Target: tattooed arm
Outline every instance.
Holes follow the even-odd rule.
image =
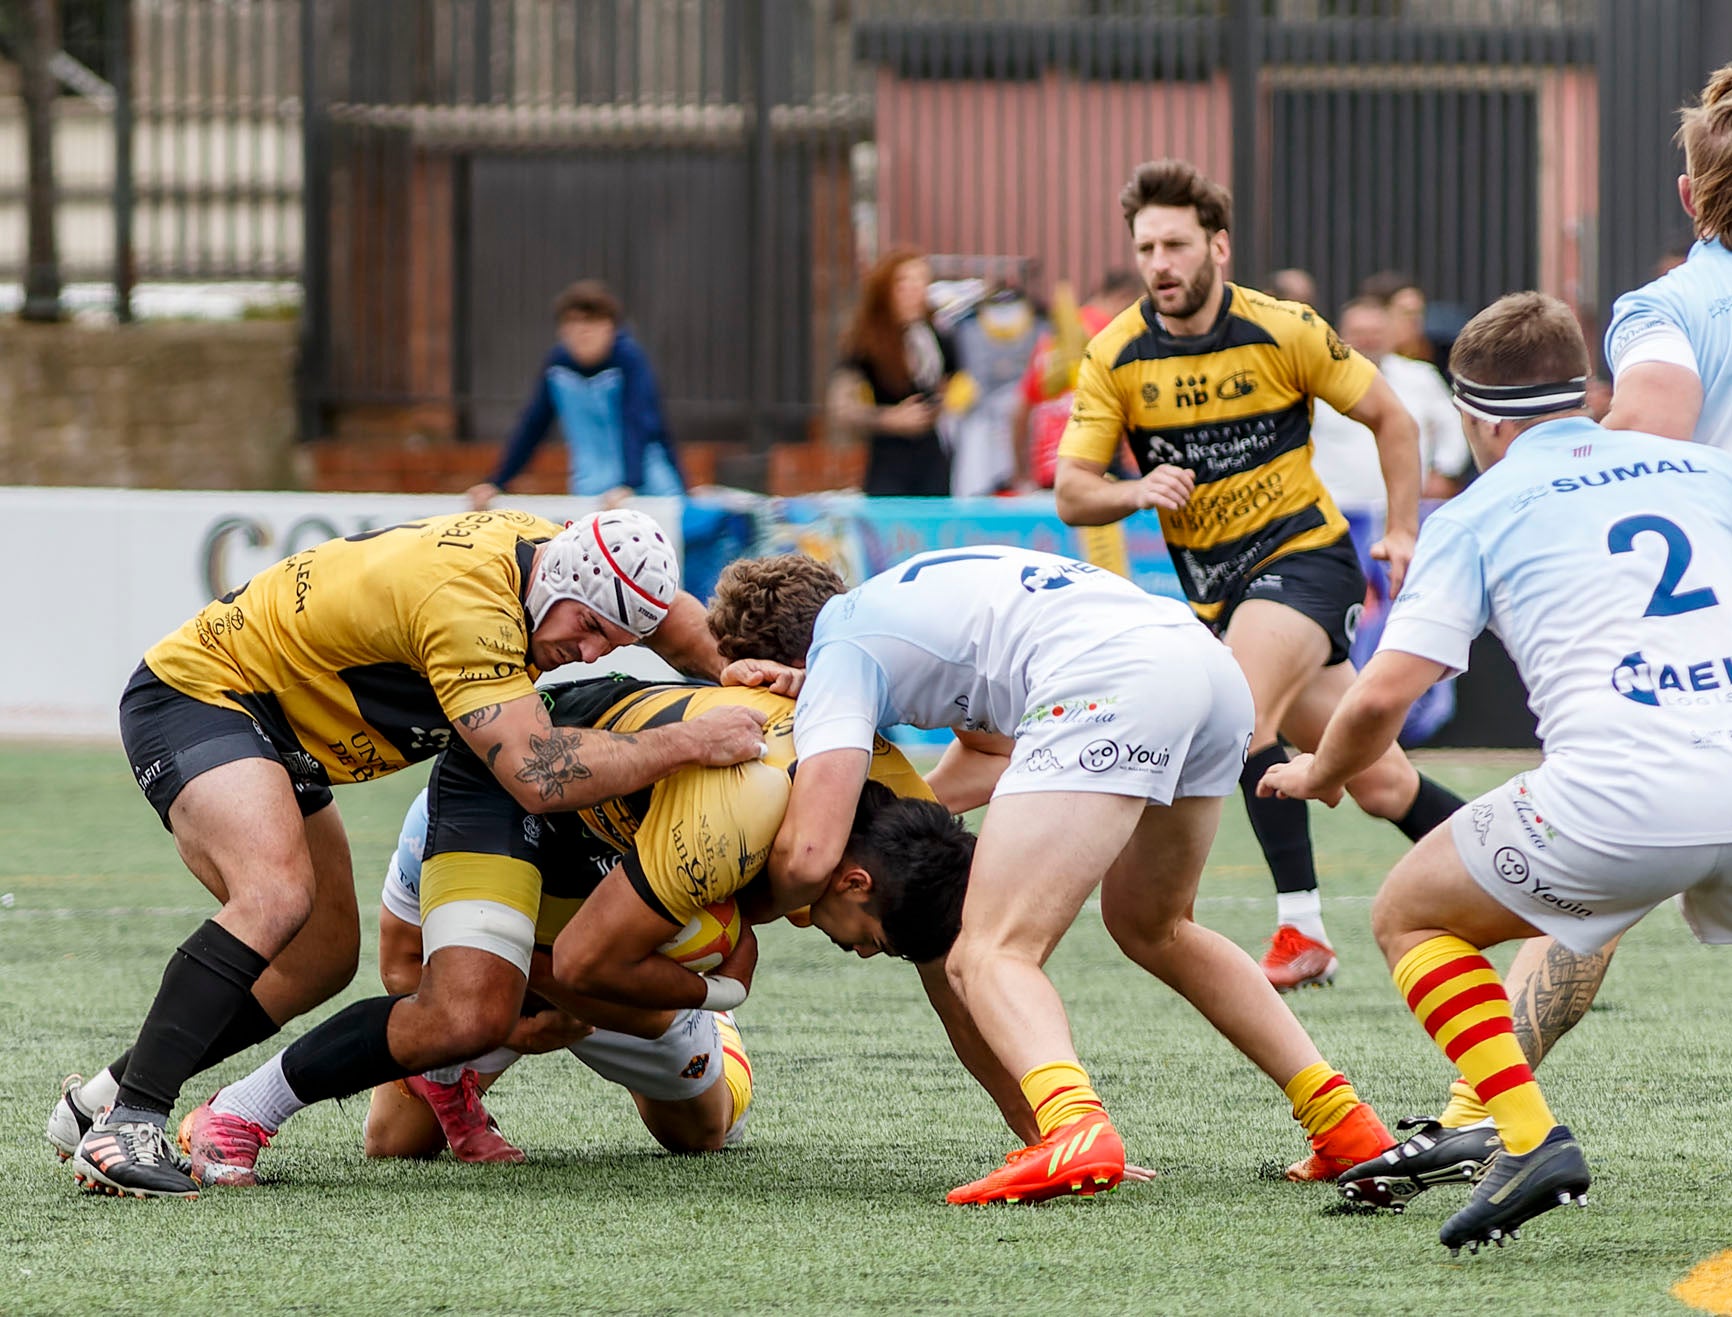
[[[626,736],[591,729],[554,726],[540,695],[531,695],[472,711],[456,719],[456,731],[521,806],[534,814],[583,808],[642,789],[677,770],[692,765],[727,766],[760,756],[763,748],[762,715],[737,706],[716,710],[695,719]]]
[[[1580,956],[1548,937],[1527,939],[1512,964],[1506,980],[1513,1011],[1515,1036],[1530,1066],[1537,1066],[1552,1046],[1584,1016],[1598,992],[1617,944],[1617,939],[1595,952]]]

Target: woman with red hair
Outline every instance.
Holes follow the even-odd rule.
[[[871,445],[864,490],[868,495],[945,496],[949,494],[949,463],[936,431],[944,387],[956,368],[952,347],[932,324],[926,300],[932,272],[925,258],[914,249],[898,248],[882,257],[863,278],[858,303],[843,345],[843,357],[831,387],[828,410],[833,423],[867,434]]]

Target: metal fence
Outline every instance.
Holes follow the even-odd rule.
[[[119,148],[119,170],[62,178],[63,195],[114,216],[140,275],[192,278],[300,274],[305,286],[304,395],[308,433],[377,425],[492,438],[503,431],[551,338],[550,300],[572,278],[599,275],[617,288],[658,369],[679,436],[738,442],[751,452],[808,434],[861,264],[894,243],[940,253],[948,270],[1008,273],[1043,297],[1060,278],[1085,286],[1130,256],[1115,193],[1135,162],[1167,153],[1188,156],[1235,189],[1234,276],[1255,284],[1285,265],[1313,270],[1330,311],[1374,270],[1405,269],[1437,299],[1470,310],[1509,288],[1538,285],[1579,305],[1588,324],[1688,231],[1673,194],[1675,110],[1732,51],[1732,6],[1718,0],[404,0],[65,0],[108,15],[85,39],[92,93],[63,96],[62,120],[88,116]],[[0,235],[17,188],[0,155]],[[2,278],[22,241],[0,243]]]

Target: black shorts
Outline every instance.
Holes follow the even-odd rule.
[[[543,895],[568,899],[585,899],[621,857],[618,852],[588,831],[575,812],[564,811],[544,816],[530,814],[508,793],[482,761],[468,747],[454,740],[435,762],[428,787],[428,827],[422,863],[440,854],[457,852],[506,857],[528,863],[541,872]]]
[[[168,812],[187,782],[225,763],[260,757],[282,764],[289,775],[302,816],[308,817],[334,802],[330,782],[322,765],[290,738],[279,748],[284,732],[273,738],[252,715],[204,703],[169,686],[141,662],[129,681],[120,701],[119,718],[123,744],[136,780],[166,828],[172,831]]]
[[[1325,666],[1333,666],[1346,661],[1364,606],[1368,585],[1350,537],[1345,536],[1333,545],[1283,556],[1267,563],[1240,581],[1211,625],[1217,635],[1224,636],[1233,613],[1246,599],[1264,599],[1287,605],[1322,626],[1330,641],[1330,654]]]

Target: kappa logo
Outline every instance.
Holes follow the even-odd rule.
[[[1107,772],[1118,764],[1120,753],[1116,741],[1102,739],[1092,742],[1084,747],[1079,758],[1079,764],[1086,771],[1093,773]]]
[[[1160,392],[1158,384],[1152,381],[1144,383],[1141,387],[1141,399],[1145,406],[1154,406],[1159,400]]]
[[[1057,770],[1063,766],[1053,751],[1042,747],[1031,752],[1024,766],[1025,771],[1032,773],[1040,773]]]
[[[1494,806],[1481,802],[1472,806],[1470,813],[1470,822],[1477,836],[1478,842],[1482,849],[1486,844],[1495,814]]]

